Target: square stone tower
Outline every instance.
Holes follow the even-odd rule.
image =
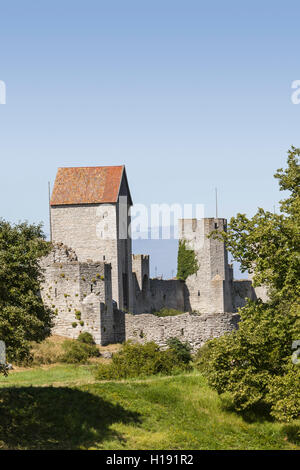
[[[187,247],[195,251],[199,266],[198,272],[188,277],[186,281],[186,308],[191,311],[194,310],[201,313],[221,313],[233,311],[232,298],[232,287],[233,275],[231,266],[228,263],[228,256],[225,244],[221,241],[212,238],[208,238],[212,231],[217,230],[221,231],[226,230],[227,220],[220,218],[204,218],[199,220],[195,219],[179,219],[179,238],[186,241]]]
[[[75,250],[80,262],[106,262],[111,264],[112,290],[112,297],[120,309],[131,309],[132,297],[132,254],[131,237],[129,232],[130,222],[130,209],[132,202],[126,173],[125,166],[104,166],[100,167],[81,167],[59,168],[57,174],[51,198],[50,205],[51,238],[53,242],[61,242]]]

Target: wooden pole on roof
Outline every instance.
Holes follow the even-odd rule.
[[[48,183],[48,199],[49,215],[49,221],[50,237],[50,242],[52,242],[52,228],[51,213],[50,198],[51,198],[50,181]]]

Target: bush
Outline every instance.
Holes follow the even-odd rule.
[[[264,304],[260,302],[248,302],[247,306],[240,310],[242,320],[239,325],[239,330],[208,342],[203,355],[199,352],[198,364],[208,378],[209,385],[216,389],[219,394],[230,393],[234,409],[238,411],[248,412],[267,403],[270,407],[272,415],[281,420],[289,420],[292,416],[296,417],[300,412],[299,392],[297,390],[297,378],[299,378],[299,366],[290,367],[286,366],[291,360],[293,336],[298,337],[300,329],[295,327],[294,317],[290,313],[291,307],[280,308],[277,304],[276,311],[272,304]],[[204,358],[208,359],[204,365]]]
[[[153,311],[152,314],[159,317],[174,316],[180,315],[184,313],[184,312],[175,309],[167,308],[162,308],[161,310],[157,311]]]
[[[271,415],[280,421],[291,421],[292,419],[296,419],[300,417],[300,364],[293,365],[290,361],[286,369],[286,373],[282,376],[278,376],[274,378],[271,381],[268,387],[268,394],[266,400],[272,406]]]
[[[192,348],[188,342],[182,343],[178,338],[174,337],[171,337],[167,342],[168,347],[175,353],[179,360],[188,365],[191,360],[192,360],[191,351]]]
[[[229,393],[232,397],[234,409],[245,412],[268,404],[272,415],[279,419],[289,420],[300,415],[299,393],[297,389],[297,379],[299,380],[299,366],[291,367],[292,343],[300,338],[300,274],[299,251],[300,213],[300,150],[293,147],[288,152],[287,168],[278,170],[274,176],[279,180],[279,189],[286,192],[286,198],[280,201],[280,212],[276,214],[259,208],[256,214],[249,220],[245,214],[239,214],[231,219],[226,231],[213,231],[209,236],[224,242],[235,260],[240,262],[242,272],[249,270],[253,275],[253,286],[267,286],[269,299],[265,303],[259,299],[255,302],[248,301],[245,307],[238,310],[241,317],[238,331],[227,335],[212,342],[211,353],[207,370],[209,382],[220,394]]]
[[[97,369],[96,378],[101,380],[118,379],[142,376],[146,376],[160,374],[173,374],[179,371],[191,369],[178,355],[175,350],[170,348],[164,351],[160,351],[158,345],[153,342],[143,344],[135,344],[128,341],[123,346],[121,350],[113,356],[111,364],[100,364]]]
[[[203,346],[199,348],[194,358],[195,365],[197,369],[201,372],[205,374],[208,370],[211,357],[211,344],[212,343],[208,342],[203,345]]]
[[[56,337],[51,337],[40,343],[31,343],[31,359],[28,361],[23,361],[23,366],[38,365],[51,364],[55,363],[60,362],[62,353],[63,352],[62,347],[63,341]]]
[[[84,332],[80,333],[77,339],[79,342],[91,345],[95,345],[95,342],[93,337],[91,333],[87,332]]]
[[[99,357],[100,353],[98,349],[95,345],[87,344],[83,342],[76,340],[77,341],[69,340],[65,340],[62,346],[64,352],[60,358],[61,362],[71,363],[84,363],[88,362],[88,359],[92,357]]]

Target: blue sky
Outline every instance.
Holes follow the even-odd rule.
[[[277,168],[285,164],[286,152],[291,145],[300,146],[300,106],[291,103],[291,82],[300,78],[300,67],[298,49],[300,34],[299,24],[300,4],[295,1],[219,1],[165,0],[53,1],[0,0],[0,77],[7,85],[7,104],[0,106],[0,156],[1,160],[0,215],[11,221],[27,219],[31,222],[43,221],[48,232],[47,181],[53,182],[58,166],[76,166],[125,164],[134,203],[204,203],[206,216],[214,216],[214,187],[219,187],[219,215],[228,218],[238,212],[253,214],[259,205],[271,210],[282,196],[272,175]],[[157,271],[171,270],[176,262],[166,261]]]

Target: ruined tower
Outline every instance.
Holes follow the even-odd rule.
[[[100,167],[83,167],[59,168],[57,174],[50,202],[51,226],[51,237],[53,242],[61,242],[75,250],[79,262],[104,262],[111,263],[112,297],[120,309],[131,309],[132,290],[131,239],[129,232],[130,222],[129,208],[132,204],[126,173],[124,166],[102,166]]]
[[[195,219],[183,219],[179,220],[179,238],[186,241],[188,248],[194,250],[198,263],[199,267],[196,273],[188,277],[186,281],[186,309],[203,313],[220,313],[233,311],[232,294],[232,287],[233,277],[232,268],[228,263],[228,255],[225,245],[222,241],[212,238],[208,238],[212,231],[217,230],[221,231],[226,230],[226,219],[218,218],[204,218],[199,220]]]

